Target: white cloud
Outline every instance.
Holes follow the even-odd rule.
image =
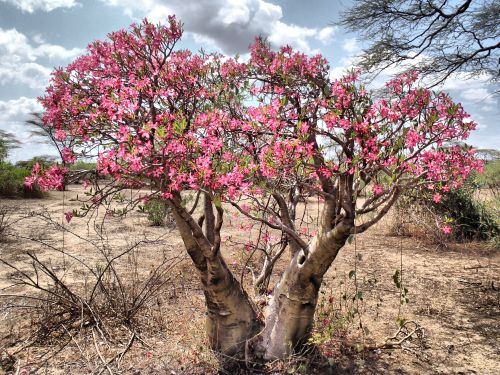
[[[487,112],[491,112],[495,110],[494,106],[489,105],[485,105],[480,108],[482,110],[480,111]]]
[[[351,55],[356,53],[360,52],[360,47],[356,38],[346,38],[343,43],[342,48]]]
[[[475,87],[464,90],[460,96],[465,100],[481,102],[488,103],[493,103],[493,100],[488,90],[484,87]]]
[[[13,161],[21,160],[25,160],[38,155],[54,153],[49,147],[42,144],[38,144],[34,148],[32,141],[29,137],[29,128],[26,124],[26,120],[29,119],[31,113],[43,110],[42,107],[35,98],[19,97],[20,98],[10,100],[0,101],[0,129],[7,131],[15,135],[16,138],[23,143],[20,148],[11,150],[9,157]]]
[[[318,32],[316,38],[317,39],[324,44],[328,44],[332,42],[334,38],[333,38],[336,31],[336,27],[328,26],[329,27],[325,27]]]
[[[58,8],[70,8],[79,4],[74,0],[0,0],[2,2],[11,4],[22,10],[22,11],[32,13],[38,10],[49,12]]]
[[[299,26],[286,24],[280,21],[278,21],[273,25],[268,39],[271,44],[276,47],[285,45],[289,45],[297,49],[307,53],[317,52],[311,49],[309,45],[309,39],[317,35],[317,30]]]
[[[4,30],[0,28],[0,85],[9,83],[22,84],[34,89],[42,88],[46,86],[52,69],[41,64],[38,59],[47,59],[52,62],[59,62],[73,58],[83,51],[77,48],[67,49],[61,46],[45,43],[40,36],[36,36],[35,38],[38,45],[34,46],[30,44],[26,36],[15,29]]]
[[[310,46],[311,41],[318,41],[325,44],[331,42],[335,31],[335,27],[326,27],[322,29],[305,27],[282,22],[283,14],[281,6],[262,0],[201,0],[197,1],[181,0],[112,0],[105,3],[122,7],[127,15],[146,15],[148,19],[157,22],[166,20],[167,15],[175,14],[184,25],[186,31],[193,34],[195,41],[204,41],[216,46],[227,54],[244,53],[257,35],[265,36],[276,47],[286,44],[310,54],[317,51]]]
[[[9,64],[6,64],[0,60],[0,85],[4,85],[9,83],[13,83],[25,85],[33,89],[41,88],[45,87],[49,79],[51,70],[37,63],[24,63],[20,64],[15,67]]]
[[[11,132],[18,133],[21,129],[18,128],[16,124],[24,121],[28,118],[30,113],[41,110],[42,107],[35,98],[28,98],[23,96],[16,99],[2,101],[0,99],[0,123],[4,125],[3,129]]]
[[[45,43],[45,41],[42,35],[40,34],[35,34],[37,35],[33,36],[32,40],[37,44],[41,44]]]

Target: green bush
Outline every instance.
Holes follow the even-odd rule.
[[[461,188],[451,191],[445,195],[440,203],[432,203],[432,209],[440,216],[449,219],[455,231],[455,237],[460,240],[489,240],[499,235],[500,231],[498,224],[486,205],[486,204],[475,201],[474,196],[478,190],[478,186],[473,179],[469,179]]]
[[[144,207],[144,211],[148,214],[148,219],[152,226],[173,226],[174,221],[171,209],[168,205],[166,201],[156,198],[152,198],[146,203]]]
[[[442,244],[452,239],[459,241],[480,240],[494,242],[500,234],[499,223],[492,210],[487,204],[479,202],[475,197],[478,193],[479,185],[471,177],[463,186],[442,195],[442,200],[438,203],[433,202],[432,195],[429,191],[417,191],[409,192],[402,196],[395,206],[396,213],[393,228],[394,233],[400,235],[410,235],[423,238]],[[444,235],[442,228],[446,225],[452,227],[451,235]]]
[[[29,168],[15,166],[9,163],[0,163],[0,196],[7,197],[41,198],[45,196],[45,193],[38,188],[34,186],[33,189],[29,189],[24,186],[24,179],[31,174],[31,169]]]
[[[88,170],[95,170],[96,167],[96,163],[95,162],[91,162],[79,161],[74,164],[70,165],[69,168],[71,171]]]

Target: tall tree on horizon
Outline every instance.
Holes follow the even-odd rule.
[[[457,1],[441,0],[355,0],[353,6],[341,14],[339,24],[358,34],[362,40],[371,42],[360,58],[359,64],[365,71],[377,73],[389,67],[408,62],[423,76],[429,77],[432,87],[441,84],[454,73],[461,73],[468,77],[474,77],[487,74],[494,83],[498,83],[500,79],[500,28],[499,24],[500,4],[497,0],[463,0]]]

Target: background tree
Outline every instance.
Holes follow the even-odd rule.
[[[8,155],[9,150],[20,147],[21,143],[14,135],[10,133],[0,129],[0,163],[4,162]]]
[[[195,54],[174,48],[183,33],[179,23],[171,16],[168,27],[155,26],[147,21],[109,35],[109,41],[97,41],[90,45],[87,52],[67,67],[56,71],[41,102],[46,110],[42,122],[77,139],[76,150],[92,150],[99,146],[97,171],[113,178],[103,186],[95,184],[83,209],[71,214],[84,215],[94,207],[112,202],[114,197],[124,202],[123,189],[148,187],[149,193],[139,192],[124,206],[109,208],[108,215],[122,214],[135,204],[152,198],[165,200],[171,206],[177,227],[202,283],[207,309],[207,335],[212,348],[227,355],[252,356],[266,360],[285,358],[304,344],[310,334],[319,291],[324,275],[349,237],[362,233],[380,220],[405,190],[426,186],[439,195],[458,185],[473,171],[481,167],[470,148],[446,147],[446,142],[466,138],[475,127],[459,104],[454,104],[447,95],[415,87],[416,74],[406,74],[388,83],[386,97],[375,102],[353,75],[331,82],[326,60],[320,56],[308,57],[285,46],[275,53],[262,39],[252,45],[250,62],[243,63],[214,54]],[[286,243],[264,267],[288,250],[288,266],[273,289],[269,304],[262,315],[227,265],[221,248],[231,244],[223,241],[224,216],[235,211],[247,218],[260,234],[248,243],[248,248],[261,248],[280,239]],[[57,188],[61,182],[54,170],[37,169],[25,183]],[[310,197],[315,197],[321,213],[307,220],[296,217],[297,203],[303,201],[305,211]],[[182,195],[194,191],[198,193],[194,205],[189,208]]]
[[[64,169],[68,163],[75,161],[72,159],[73,149],[76,145],[76,140],[73,136],[69,136],[64,130],[58,129],[52,124],[45,124],[42,120],[43,114],[36,112],[31,113],[32,118],[25,122],[30,126],[30,137],[36,138],[38,143],[46,144],[52,147],[58,154],[63,167]],[[61,188],[65,188],[66,183]]]
[[[358,33],[362,39],[372,42],[361,57],[360,65],[367,70],[377,72],[412,59],[418,71],[431,78],[434,85],[441,83],[454,73],[459,72],[465,73],[469,76],[488,75],[497,83],[500,77],[500,68],[499,42],[500,31],[498,19],[500,12],[500,3],[495,0],[483,0],[479,1],[465,0],[459,1],[439,0],[355,0],[353,6],[341,15],[339,23],[351,31]]]

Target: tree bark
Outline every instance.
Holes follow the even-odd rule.
[[[318,235],[311,244],[307,256],[301,251],[295,254],[274,290],[272,298],[265,312],[265,326],[261,333],[250,342],[255,357],[268,361],[276,359],[284,359],[288,357],[294,352],[300,351],[310,336],[319,292],[324,275],[340,250],[344,245],[349,235],[349,227],[339,226],[328,233]]]
[[[229,356],[242,356],[244,352],[246,341],[257,334],[261,328],[262,324],[258,319],[255,307],[235,277],[231,273],[219,252],[207,258],[188,225],[175,209],[173,210],[177,226],[187,251],[197,270],[202,283],[207,309],[206,330],[209,343],[213,350]]]
[[[246,293],[227,267],[222,258],[218,257],[216,260],[208,262],[208,276],[204,285],[204,291],[207,309],[206,329],[209,342],[212,349],[225,354],[233,356],[243,355],[246,342],[260,331],[262,324],[258,319],[255,308],[253,304]]]

